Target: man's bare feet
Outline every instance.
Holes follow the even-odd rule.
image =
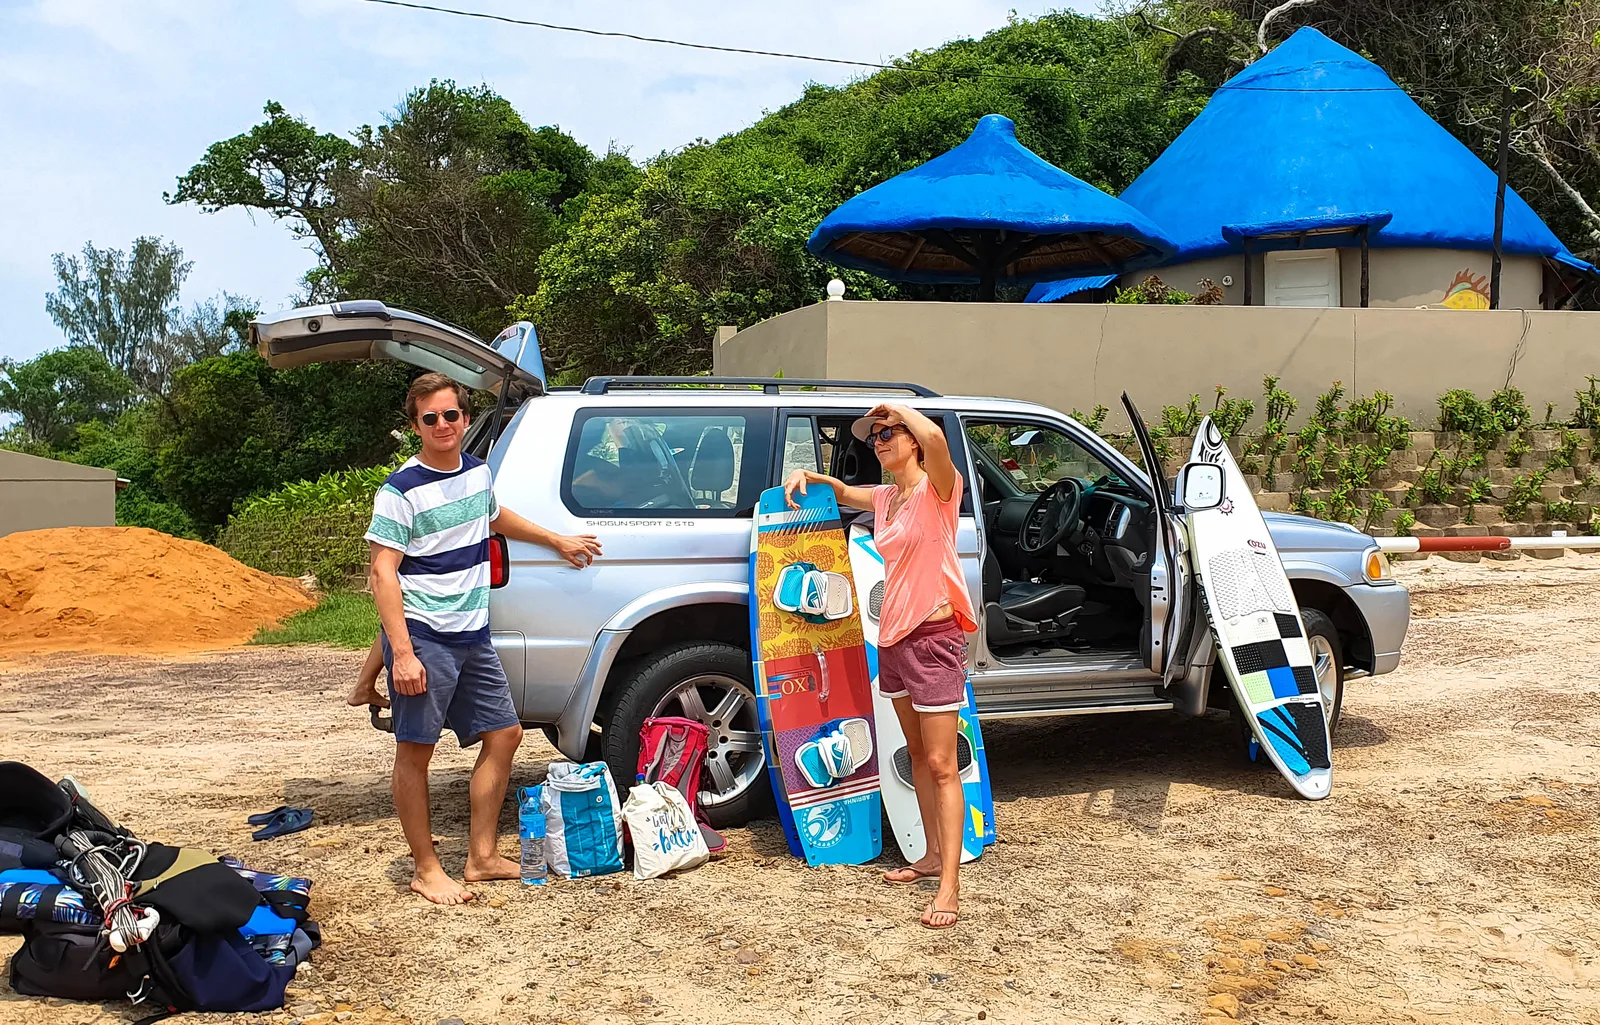
[[[390,700],[376,687],[376,681],[364,680],[358,680],[347,697],[347,701],[350,706],[357,707],[372,705],[382,708],[390,708]]]
[[[446,905],[460,905],[474,899],[474,895],[464,887],[451,878],[439,867],[430,870],[415,872],[410,885],[412,891],[437,904]]]
[[[910,865],[885,872],[882,877],[885,882],[896,885],[909,885],[917,883],[926,878],[938,878],[942,871],[940,858],[932,855],[927,855]]]
[[[464,878],[469,882],[514,879],[520,878],[521,870],[518,863],[497,855],[491,860],[483,863],[469,858],[464,873]]]

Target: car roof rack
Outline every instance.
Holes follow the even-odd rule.
[[[778,394],[781,389],[846,389],[876,391],[904,391],[923,398],[939,398],[939,393],[920,385],[904,382],[784,378],[687,376],[598,376],[587,379],[580,390],[585,394],[600,395],[625,388],[678,387],[719,388],[723,386],[751,387],[760,386],[765,394]]]

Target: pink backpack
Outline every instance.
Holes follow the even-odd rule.
[[[637,780],[646,783],[664,782],[678,790],[684,796],[693,812],[710,851],[715,855],[726,848],[726,840],[707,823],[704,813],[698,804],[701,776],[708,748],[709,729],[698,721],[680,717],[648,718],[641,727]]]

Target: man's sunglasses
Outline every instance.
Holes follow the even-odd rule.
[[[880,443],[888,443],[896,432],[903,431],[909,435],[909,429],[901,425],[881,427],[875,431],[869,432],[868,440]]]
[[[428,411],[420,414],[419,419],[424,426],[432,427],[437,424],[441,416],[448,423],[455,423],[462,417],[462,410],[455,408],[451,408],[441,411]]]

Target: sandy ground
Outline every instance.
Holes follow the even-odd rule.
[[[515,882],[483,886],[477,906],[435,909],[405,893],[409,865],[387,797],[389,744],[339,700],[361,656],[317,649],[235,650],[186,662],[61,658],[0,678],[0,728],[5,754],[80,780],[96,800],[145,837],[236,853],[260,867],[310,876],[328,943],[298,981],[286,1012],[238,1021],[625,1022],[1186,1022],[1227,1013],[1258,1022],[1600,1022],[1600,922],[1595,918],[1600,806],[1600,558],[1572,557],[1552,562],[1402,564],[1417,613],[1402,670],[1349,686],[1332,797],[1316,804],[1295,799],[1275,774],[1234,760],[1227,716],[1128,715],[986,725],[1001,842],[964,873],[964,919],[953,933],[928,933],[915,920],[929,894],[881,885],[878,866],[809,870],[788,855],[775,822],[731,831],[729,856],[680,878],[638,884],[628,875],[526,888]],[[447,869],[462,866],[469,754],[441,746],[435,772],[436,833]],[[0,985],[0,1020],[21,1025],[133,1020],[127,1005],[89,1006],[19,998]],[[245,814],[286,803],[314,806],[318,824],[300,836],[251,844]],[[537,782],[554,752],[530,735],[513,783]]]

